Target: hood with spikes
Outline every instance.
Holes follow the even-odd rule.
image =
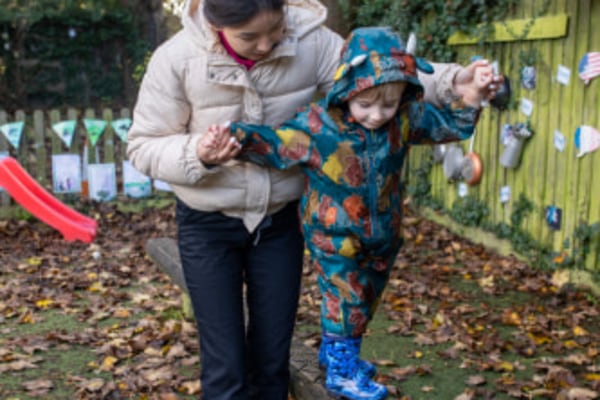
[[[334,78],[335,82],[327,97],[327,105],[341,105],[351,97],[366,89],[386,83],[395,82],[408,82],[404,97],[419,98],[424,90],[417,76],[417,69],[427,73],[433,73],[433,67],[423,60],[418,58],[411,54],[416,47],[416,40],[411,34],[408,49],[398,35],[389,28],[385,27],[366,27],[353,30],[347,39],[342,50],[340,64]]]

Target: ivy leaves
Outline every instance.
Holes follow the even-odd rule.
[[[447,43],[448,38],[455,32],[460,31],[480,38],[482,42],[493,33],[492,22],[504,19],[517,4],[517,0],[490,0],[468,1],[437,0],[424,2],[416,2],[405,0],[341,0],[343,10],[349,24],[353,26],[379,25],[390,26],[401,33],[404,37],[408,37],[408,32],[417,32],[419,39],[419,55],[440,62],[454,60],[455,52]]]

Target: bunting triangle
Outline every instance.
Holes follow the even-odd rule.
[[[111,125],[113,129],[116,134],[123,142],[127,142],[127,133],[131,125],[132,121],[130,118],[120,118],[122,119],[118,119],[111,122]]]
[[[84,119],[83,121],[86,128],[91,145],[94,147],[104,132],[107,125],[107,121],[96,119]]]
[[[56,134],[63,142],[67,148],[70,148],[75,134],[76,126],[76,120],[66,120],[68,121],[63,121],[53,124],[52,127],[53,130]]]
[[[5,124],[0,126],[0,129],[10,144],[16,149],[18,149],[20,144],[24,125],[24,121],[14,122]]]

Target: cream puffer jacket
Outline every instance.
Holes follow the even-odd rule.
[[[327,13],[326,8],[316,0],[287,0],[286,37],[266,59],[260,61],[248,71],[230,57],[203,16],[201,3],[197,10],[190,12],[188,3],[182,17],[183,29],[163,44],[153,53],[142,82],[133,116],[133,123],[128,133],[127,155],[134,167],[149,176],[169,183],[177,197],[192,208],[205,211],[219,211],[226,215],[242,219],[248,231],[252,232],[266,215],[281,209],[285,204],[300,197],[303,189],[303,177],[298,170],[281,171],[235,160],[208,168],[201,163],[196,154],[196,144],[209,125],[238,120],[258,124],[276,125],[293,116],[299,107],[308,103],[318,94],[324,94],[332,85],[343,40],[340,36],[323,26]],[[424,79],[426,98],[432,95],[438,102],[447,101],[454,75],[458,66],[444,64],[434,76]],[[435,89],[427,87],[435,80]]]

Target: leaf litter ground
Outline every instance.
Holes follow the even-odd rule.
[[[145,254],[144,245],[149,238],[176,235],[171,201],[164,207],[139,207],[139,203],[128,210],[112,204],[80,203],[76,207],[100,220],[99,236],[92,245],[64,242],[59,234],[34,219],[0,221],[0,399],[196,399],[201,392],[197,337],[194,324],[182,318],[180,292]],[[379,365],[377,380],[387,385],[392,399],[596,399],[600,390],[600,322],[598,300],[586,292],[563,283],[550,271],[535,270],[513,257],[502,257],[433,223],[408,214],[404,221],[406,243],[396,262],[388,288],[363,343],[362,356]],[[306,264],[296,332],[307,346],[319,347],[319,299],[314,272]]]

